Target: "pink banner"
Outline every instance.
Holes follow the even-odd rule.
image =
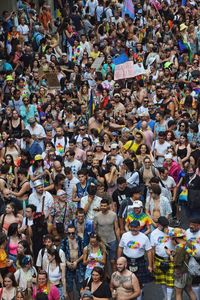
[[[145,74],[145,70],[143,66],[143,64],[133,64],[133,62],[131,61],[129,61],[122,64],[120,64],[115,66],[114,79],[115,80],[130,78],[143,74]]]

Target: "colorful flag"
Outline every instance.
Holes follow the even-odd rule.
[[[134,5],[132,1],[133,0],[124,0],[124,3],[122,11],[122,17],[126,16],[124,15],[126,14],[133,19],[135,19],[135,10]]]
[[[90,97],[88,105],[88,107],[89,116],[90,118],[93,114],[95,106],[94,101],[93,92],[91,88],[90,93]]]
[[[113,58],[112,62],[114,63],[112,64],[118,65],[123,63],[129,61],[129,60],[128,56],[124,53],[120,55],[114,58]]]
[[[181,40],[179,40],[178,43],[178,45],[180,52],[185,53],[183,52],[187,52],[188,53],[190,64],[192,61],[192,53],[190,45],[186,42]]]

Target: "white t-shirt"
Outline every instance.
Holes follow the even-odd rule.
[[[165,155],[167,152],[168,147],[170,147],[170,144],[167,142],[166,141],[162,144],[160,144],[158,140],[157,140],[153,142],[152,147],[152,151],[157,150],[157,152],[163,155]],[[155,167],[161,167],[163,166],[164,158],[159,156],[157,159],[155,159],[154,163]]]
[[[127,257],[132,258],[139,258],[143,256],[144,256],[145,252],[151,250],[151,245],[148,237],[144,234],[140,232],[136,235],[134,236],[130,231],[125,233],[124,233],[121,238],[119,245],[119,247],[123,248],[123,252]]]
[[[86,215],[86,219],[93,220],[96,215],[99,212],[95,211],[94,210],[94,209],[99,208],[100,208],[100,203],[102,199],[103,198],[101,198],[97,196],[95,196],[92,203],[91,204],[88,211]],[[83,196],[85,197],[82,197],[80,202],[81,208],[83,208],[84,210],[84,208],[88,202],[88,196]]]
[[[65,179],[64,184],[64,188],[67,194],[67,201],[72,202],[72,194],[73,188],[79,181],[74,175],[72,179],[72,180]]]
[[[43,248],[39,251],[36,263],[36,266],[43,269],[44,270],[46,270],[49,262],[47,254],[48,254],[46,247],[44,250]],[[61,248],[59,251],[59,256],[61,260],[62,263],[65,263],[66,262],[65,258],[65,254],[63,250]]]
[[[199,260],[200,256],[200,230],[196,232],[194,232],[194,233],[189,230],[191,229],[187,229],[186,231],[186,235],[187,241],[193,244],[197,251],[195,255],[195,258],[196,256]]]
[[[29,204],[32,204],[36,206],[37,210],[37,212],[42,212],[43,200],[44,198],[44,211],[45,217],[48,217],[49,211],[53,203],[53,198],[51,194],[47,191],[46,191],[41,195],[36,192],[33,192],[29,197]]]
[[[168,190],[170,195],[169,196],[168,198],[171,200],[172,199],[172,195],[171,191],[175,186],[176,188],[176,183],[173,177],[169,176],[168,176],[166,180],[163,180],[162,178],[162,182]]]
[[[108,10],[107,8],[105,12],[107,21],[110,22],[111,20],[112,15],[113,16],[112,10],[109,6]]]
[[[81,169],[82,165],[82,164],[79,160],[75,159],[73,161],[69,161],[65,160],[64,163],[65,167],[70,167],[72,171],[72,173],[76,178],[77,176],[77,172]]]
[[[19,287],[24,291],[27,289],[27,283],[28,281],[32,281],[32,276],[35,274],[37,278],[37,272],[35,268],[36,267],[33,267],[31,268],[26,272],[21,268],[17,270],[14,274],[16,281],[17,282]]]
[[[67,137],[65,138],[64,136],[60,138],[57,137],[52,139],[52,143],[54,144],[56,151],[55,150],[56,155],[58,155],[63,156],[65,152],[65,151],[69,146],[69,138]]]
[[[114,156],[116,164],[118,167],[122,165],[123,164],[123,160],[124,160],[122,156],[120,154],[116,154],[118,155]],[[107,156],[105,155],[103,159],[103,160],[102,164],[105,165],[106,165]]]
[[[94,16],[95,14],[95,9],[98,5],[98,1],[96,0],[93,1],[89,0],[86,2],[86,7],[89,7],[89,14],[90,16]]]
[[[24,37],[24,41],[27,42],[28,40],[29,27],[25,24],[24,25],[20,24],[17,28],[17,32],[18,32]]]
[[[166,252],[164,247],[166,246],[168,249],[173,250],[175,249],[174,245],[173,245],[171,240],[168,234],[164,233],[164,232],[157,228],[158,229],[153,230],[153,231],[150,236],[151,246],[154,247],[155,247],[155,253],[160,256],[164,258],[167,258],[168,256]],[[170,228],[169,226],[169,230],[172,230],[171,226]]]
[[[33,219],[30,219],[26,217],[24,217],[22,223],[22,225],[32,226],[33,224]]]
[[[127,172],[124,177],[126,179],[127,183],[130,187],[134,186],[138,186],[139,184],[139,176],[138,172]]]

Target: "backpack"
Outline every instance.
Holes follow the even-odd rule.
[[[68,141],[68,137],[66,136],[64,136],[64,150],[65,152]],[[53,142],[55,146],[57,137],[55,134]]]
[[[106,11],[109,9],[107,8],[102,10],[104,11],[103,12],[101,16],[101,23],[103,20],[104,19],[108,18],[106,16]]]
[[[38,51],[39,47],[37,39],[38,36],[41,35],[39,32],[35,34],[34,35],[32,41],[32,45],[33,51]]]

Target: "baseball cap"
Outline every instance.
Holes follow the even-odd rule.
[[[31,257],[30,256],[27,256],[23,257],[23,258],[21,262],[22,266],[25,266],[31,262]]]
[[[57,191],[57,196],[67,195],[66,194],[66,192],[64,190],[60,189]]]
[[[130,129],[126,127],[125,127],[120,131],[123,133],[130,132]]]
[[[13,75],[7,75],[6,77],[6,81],[13,81],[14,80],[12,76]]]
[[[129,226],[133,227],[137,227],[140,226],[140,222],[137,220],[133,220],[135,221],[130,222]]]
[[[120,98],[120,94],[119,93],[115,93],[114,96],[114,97],[119,96]]]
[[[38,154],[36,156],[35,154],[34,160],[37,161],[43,160],[42,155]]]
[[[110,145],[112,146],[109,148],[114,149],[116,149],[120,146],[118,144],[114,143]]]
[[[133,204],[133,208],[139,208],[143,207],[143,205],[142,201],[136,200],[138,201],[134,201]]]
[[[162,226],[167,227],[169,224],[169,222],[167,218],[163,216],[160,216],[158,219],[158,224],[160,224]]]
[[[119,136],[118,132],[112,132],[111,135],[114,136]]]
[[[167,159],[172,159],[173,157],[171,153],[167,153],[169,154],[165,154],[164,158]]]

